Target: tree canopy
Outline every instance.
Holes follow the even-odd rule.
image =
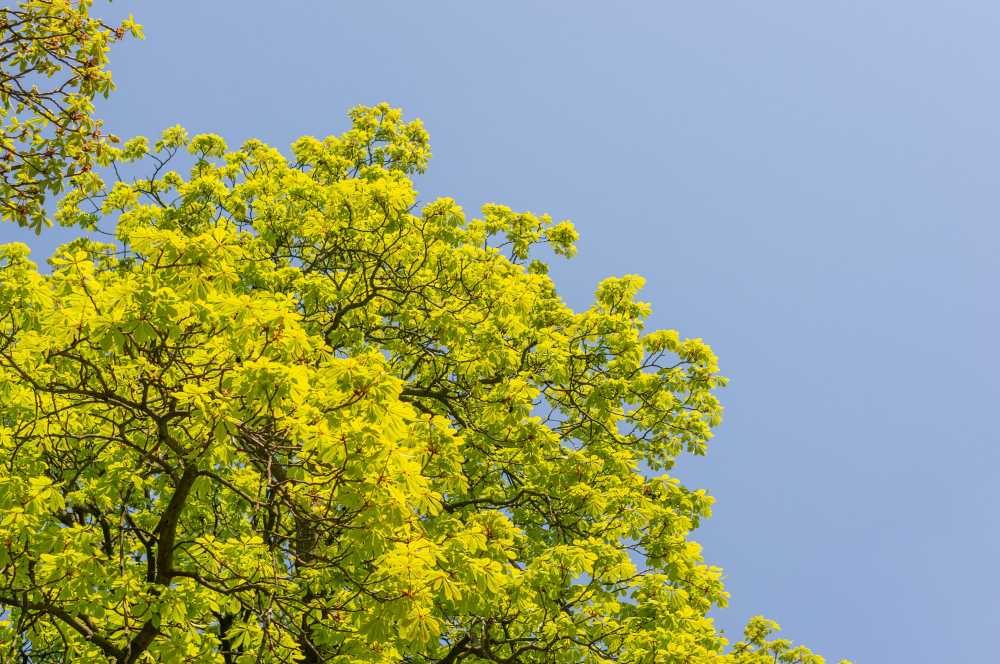
[[[0,218],[40,231],[46,222],[44,206],[47,194],[60,193],[67,178],[91,169],[97,153],[116,138],[102,134],[101,122],[93,117],[93,100],[98,94],[106,97],[114,87],[110,72],[106,68],[110,45],[128,35],[141,37],[141,28],[130,18],[115,27],[89,15],[92,0],[22,0],[16,7],[0,7],[0,186]]]
[[[693,663],[823,662],[808,650],[772,636],[777,625],[755,617],[740,642],[729,643],[706,614],[727,602],[721,570],[706,563],[690,534],[710,512],[712,497],[684,486],[668,472],[680,453],[703,454],[723,411],[714,391],[725,383],[709,345],[671,330],[646,330],[650,306],[636,298],[644,281],[633,275],[603,280],[589,309],[574,312],[560,299],[542,257],[574,255],[577,235],[571,223],[491,204],[470,220],[452,198],[419,204],[411,177],[425,168],[431,152],[423,125],[381,104],[352,110],[352,128],[340,136],[299,138],[288,156],[254,139],[232,152],[220,137],[170,128],[154,144],[140,137],[98,153],[103,170],[77,173],[54,218],[61,224],[113,234],[109,244],[82,238],[63,246],[50,259],[51,273],[40,274],[23,244],[0,246],[0,640],[4,661],[144,662]]]

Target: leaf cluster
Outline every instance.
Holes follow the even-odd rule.
[[[111,45],[129,35],[142,38],[141,27],[131,18],[114,27],[90,15],[91,0],[21,0],[15,7],[0,7],[0,218],[39,231],[46,225],[44,206],[47,195],[61,192],[66,179],[92,169],[96,156],[116,137],[103,134],[101,122],[93,117],[95,96],[107,97],[114,87],[111,74],[107,69],[107,55]]]

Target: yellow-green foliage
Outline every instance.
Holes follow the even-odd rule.
[[[91,170],[96,156],[116,137],[102,135],[101,122],[92,116],[94,96],[107,96],[114,87],[110,72],[106,68],[109,45],[128,34],[141,38],[141,27],[130,18],[117,26],[108,25],[90,15],[91,0],[20,0],[15,7],[0,7],[0,218],[40,231],[47,222],[44,209],[47,194],[61,192],[66,178]]]
[[[115,225],[116,245],[75,240],[51,257],[52,274],[40,276],[22,244],[0,248],[0,638],[5,662],[30,649],[30,661],[133,662],[693,663],[822,662],[807,650],[767,638],[775,625],[755,619],[741,644],[728,644],[706,613],[727,600],[719,569],[706,564],[689,534],[710,512],[712,499],[666,474],[680,453],[703,454],[722,410],[713,390],[725,383],[705,342],[643,327],[650,306],[636,299],[643,281],[632,275],[601,281],[592,307],[576,313],[562,302],[537,255],[540,246],[571,257],[577,235],[571,224],[490,204],[471,221],[450,198],[419,206],[409,176],[425,167],[430,151],[423,126],[384,105],[352,111],[353,129],[340,136],[297,140],[290,159],[256,140],[230,152],[220,137],[169,129],[156,144],[137,138],[102,156],[125,172],[147,162],[156,176],[105,183],[94,172],[78,176],[55,216],[63,225]],[[167,159],[186,148],[194,164],[185,177],[168,169]]]

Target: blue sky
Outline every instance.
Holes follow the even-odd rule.
[[[989,418],[998,408],[1000,232],[1000,2],[843,1],[625,2],[291,2],[174,0],[115,4],[114,11],[132,11],[146,28],[147,41],[118,47],[111,60],[120,89],[101,110],[118,135],[151,134],[173,124],[222,134],[234,145],[252,135],[283,147],[299,135],[339,133],[349,106],[386,100],[425,120],[435,156],[418,185],[424,201],[450,194],[471,211],[489,200],[573,220],[582,234],[578,259],[554,265],[553,275],[570,304],[586,307],[595,284],[607,274],[644,274],[656,325],[707,339],[733,382],[722,394],[728,415],[707,458],[682,462],[677,472],[688,484],[706,488],[718,499],[715,517],[696,534],[709,560],[725,568],[734,601],[718,620],[732,634],[755,612],[773,617],[796,639],[830,657],[871,664],[988,662],[1000,624],[999,434]],[[39,238],[2,225],[0,239],[28,241],[43,258],[66,233],[55,230]]]

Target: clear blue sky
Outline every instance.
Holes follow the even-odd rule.
[[[861,664],[977,663],[1000,661],[994,642],[1000,631],[1000,435],[990,418],[1000,407],[997,286],[1000,269],[1000,4],[993,0],[903,1],[568,2],[397,2],[175,0],[114,4],[115,11],[132,11],[146,27],[147,41],[117,48],[112,61],[120,91],[102,108],[110,128],[121,135],[154,134],[172,123],[225,135],[233,145],[252,135],[284,147],[299,135],[340,132],[349,106],[387,100],[426,121],[435,155],[429,173],[417,182],[424,200],[451,194],[471,211],[487,200],[573,219],[582,235],[579,257],[553,272],[568,302],[582,308],[599,278],[637,272],[647,277],[655,324],[709,340],[733,382],[722,394],[728,413],[709,457],[682,463],[679,475],[718,497],[716,515],[697,535],[711,561],[725,568],[734,602],[718,619],[732,633],[758,611],[778,620],[790,635],[832,658],[851,657]],[[35,238],[3,225],[2,240],[27,239],[44,257],[60,233]]]

